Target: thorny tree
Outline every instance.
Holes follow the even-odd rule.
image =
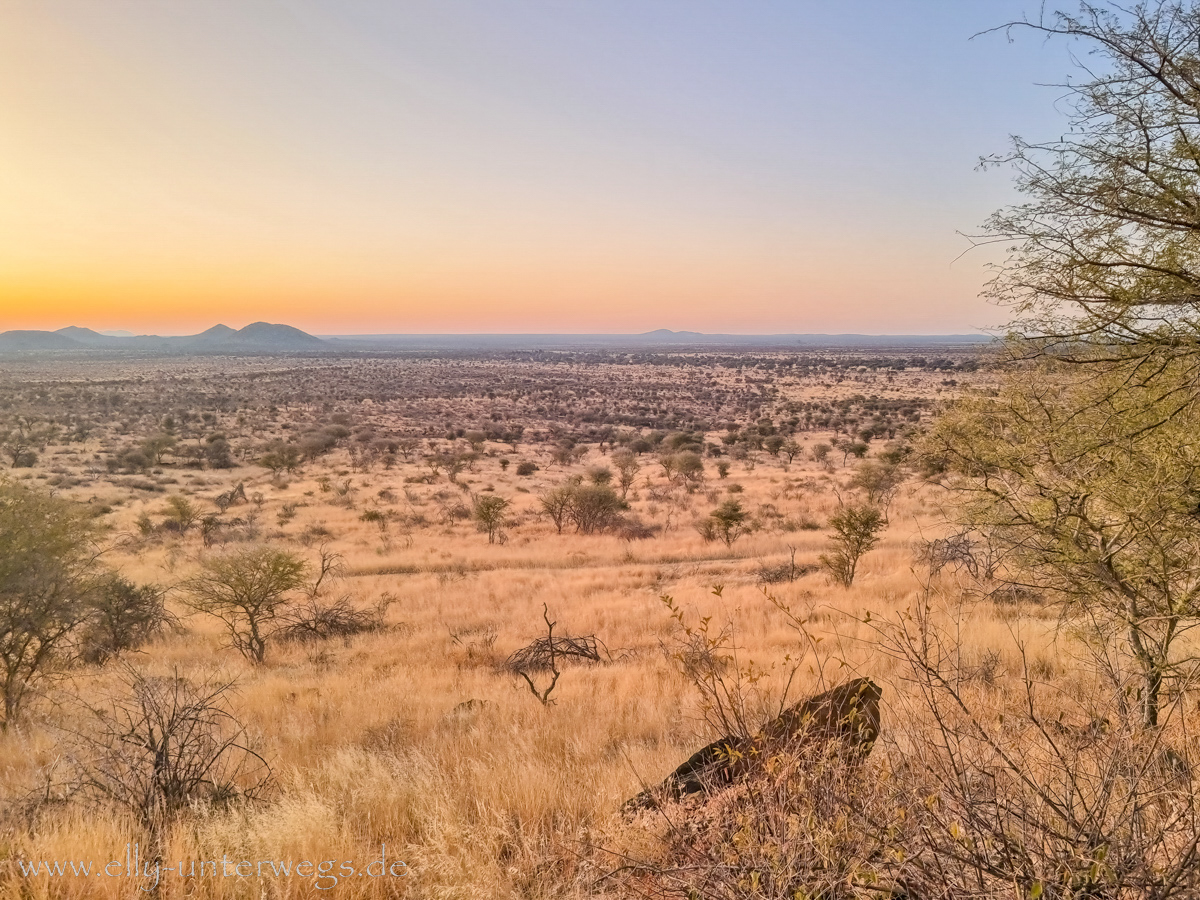
[[[1121,373],[1098,374],[1047,362],[1014,375],[998,397],[963,401],[940,421],[926,445],[948,465],[948,483],[958,492],[959,516],[985,533],[1001,556],[1000,578],[1060,599],[1070,620],[1103,638],[1122,634],[1141,674],[1140,701],[1144,725],[1156,725],[1166,679],[1194,672],[1195,661],[1183,640],[1200,615],[1200,451],[1193,437],[1200,431],[1200,406],[1193,402],[1176,411],[1174,396],[1161,396],[1162,377],[1138,384]],[[1184,368],[1182,363],[1169,363],[1162,371]]]
[[[93,598],[102,588],[105,575],[95,543],[96,530],[91,520],[72,504],[12,483],[0,483],[0,697],[3,703],[0,730],[14,723],[31,691],[41,681],[71,661],[79,650],[75,638],[93,614]]]
[[[234,647],[252,663],[261,664],[265,658],[268,640],[281,621],[284,612],[291,599],[290,594],[304,585],[307,568],[305,562],[290,553],[269,547],[253,547],[248,549],[211,557],[202,561],[200,572],[184,584],[188,604],[198,611],[210,614],[223,621]]]
[[[991,158],[991,163],[1012,165],[1027,202],[996,212],[985,226],[986,239],[1010,246],[1009,257],[989,286],[990,297],[1015,309],[1017,332],[1063,354],[1083,342],[1108,348],[1112,355],[1140,359],[1148,349],[1170,347],[1200,358],[1200,144],[1200,9],[1195,2],[1161,0],[1128,8],[1084,2],[1076,16],[1061,13],[1009,26],[1073,40],[1091,52],[1080,81],[1065,85],[1070,127],[1059,139],[1041,143],[1016,138],[1010,153]]]
[[[1017,139],[1010,154],[992,160],[1013,165],[1026,202],[997,212],[986,225],[989,238],[1009,245],[1009,257],[989,286],[990,297],[1016,310],[1009,379],[997,399],[965,402],[937,430],[931,449],[951,466],[969,524],[977,526],[1005,552],[1005,577],[1043,589],[1068,602],[1073,617],[1106,638],[1121,632],[1142,676],[1140,700],[1144,725],[1156,725],[1165,679],[1191,671],[1180,638],[1199,611],[1200,487],[1194,443],[1200,380],[1200,3],[1159,0],[1130,7],[1084,3],[1076,16],[1061,12],[1009,26],[1076,41],[1091,51],[1082,80],[1066,86],[1070,120],[1066,134],[1045,144]],[[1043,358],[1039,365],[1021,364],[1031,356]]]
[[[168,677],[151,677],[126,666],[122,679],[122,689],[101,705],[86,707],[87,723],[68,736],[74,772],[71,787],[81,795],[112,804],[132,814],[146,830],[155,853],[164,853],[169,826],[194,803],[218,804],[259,799],[270,787],[271,767],[252,746],[245,729],[227,705],[233,683],[213,681],[192,684],[175,673]]]

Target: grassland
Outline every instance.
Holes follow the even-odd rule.
[[[660,822],[622,819],[621,803],[715,736],[700,693],[678,666],[681,633],[663,601],[672,597],[693,627],[705,617],[730,632],[739,663],[767,673],[746,692],[754,716],[779,703],[793,667],[792,699],[853,676],[868,675],[884,687],[884,760],[894,760],[920,745],[922,720],[910,669],[881,643],[879,627],[931,597],[913,548],[940,532],[939,489],[909,472],[889,510],[889,525],[850,587],[834,586],[819,565],[830,544],[829,517],[847,497],[857,460],[836,450],[819,462],[813,450],[868,425],[872,415],[804,416],[819,403],[847,411],[884,398],[904,421],[869,442],[868,461],[901,444],[963,383],[985,384],[975,367],[867,366],[853,357],[807,361],[813,368],[780,371],[742,360],[415,359],[407,360],[134,360],[60,367],[10,366],[5,377],[8,419],[57,424],[33,466],[8,473],[90,505],[107,527],[105,563],[137,582],[161,586],[182,623],[125,660],[149,675],[235,680],[232,705],[274,773],[273,793],[261,804],[195,808],[172,828],[165,859],[370,861],[383,843],[408,866],[404,879],[344,878],[333,889],[341,897],[568,897],[639,894],[646,884],[611,874],[632,860],[667,866]],[[71,698],[100,698],[119,681],[120,668],[74,667],[0,741],[0,797],[4,798],[0,892],[13,897],[128,897],[146,882],[123,878],[22,877],[11,860],[121,859],[140,830],[121,809],[73,802],[54,787],[64,754],[60,728]],[[326,592],[365,609],[388,600],[384,628],[341,639],[271,645],[265,665],[253,666],[231,649],[216,620],[188,611],[180,587],[205,556],[263,542],[314,561],[321,547],[340,555],[345,569]],[[1053,613],[1032,600],[976,601],[963,613],[959,588],[943,578],[934,603],[946,623],[957,623],[965,692],[998,708],[1011,700],[997,686],[1033,667],[1048,684],[1079,680]],[[540,511],[539,496],[564,480],[610,465],[615,449],[655,430],[703,435],[705,474],[695,486],[670,482],[651,449],[626,500],[644,535],[560,533]],[[503,665],[508,655],[544,633],[544,608],[562,633],[597,636],[604,649],[602,662],[565,664],[548,706]],[[297,897],[322,895],[312,878],[164,878],[161,897]],[[347,430],[336,446],[275,475],[254,461],[267,449],[332,422]],[[703,540],[694,524],[731,497],[750,512],[754,530],[730,545]],[[502,540],[491,543],[463,511],[485,494],[511,500]],[[794,458],[722,440],[765,421],[801,445]],[[107,463],[162,429],[166,417],[178,443],[160,461],[141,467]],[[170,527],[166,500],[180,495],[222,522],[210,535]],[[213,468],[181,447],[205,445],[215,433],[230,444],[233,467]],[[424,458],[450,452],[471,454],[453,480]],[[212,498],[242,483],[249,498],[219,514]],[[764,578],[764,570],[794,560],[805,574],[793,580]],[[803,618],[816,650],[779,606]]]

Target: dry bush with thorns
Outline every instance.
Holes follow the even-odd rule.
[[[245,728],[227,705],[234,683],[211,680],[193,684],[176,673],[167,677],[150,677],[126,666],[121,675],[120,689],[103,704],[88,706],[77,727],[66,733],[70,749],[67,793],[94,803],[108,803],[132,815],[149,836],[151,846],[160,854],[165,847],[169,827],[183,814],[198,804],[217,806],[263,799],[271,787],[271,767],[252,746]]]

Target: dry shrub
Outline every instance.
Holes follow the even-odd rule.
[[[229,708],[228,699],[234,683],[211,680],[194,684],[176,674],[168,677],[149,677],[127,666],[122,672],[119,689],[102,705],[86,707],[80,724],[66,733],[70,748],[68,792],[86,801],[109,804],[129,814],[145,829],[154,847],[162,848],[169,825],[196,804],[224,805],[237,801],[252,801],[264,797],[271,785],[271,768],[250,742],[244,726]]]
[[[819,567],[813,564],[796,564],[796,548],[789,546],[790,556],[787,561],[772,565],[764,562],[759,565],[756,573],[759,584],[764,585],[770,584],[789,583],[817,571]]]
[[[348,597],[326,602],[311,595],[292,608],[282,617],[284,622],[277,635],[282,641],[309,642],[337,638],[346,639],[357,635],[382,630],[385,626],[386,614],[392,602],[391,598],[385,597],[372,606],[364,609],[357,606]]]
[[[876,754],[860,765],[830,752],[792,745],[761,760],[741,783],[713,785],[710,799],[690,799],[641,816],[642,836],[624,832],[615,850],[620,862],[607,880],[623,891],[649,897],[758,898],[790,897],[1051,898],[1194,898],[1200,889],[1200,810],[1192,774],[1200,748],[1186,721],[1187,683],[1180,682],[1156,729],[1142,725],[1132,674],[1121,670],[1110,647],[1078,666],[1072,679],[1051,685],[1038,681],[1022,640],[1014,641],[1021,663],[1011,675],[1001,669],[999,652],[964,653],[961,638],[974,607],[961,604],[935,610],[927,591],[906,611],[873,628],[876,649],[898,666],[902,688],[891,693]],[[756,684],[733,677],[739,669],[719,636],[702,642],[706,664],[683,669],[708,704],[717,696],[726,710],[744,709]]]
[[[498,638],[498,633],[492,625],[449,629],[451,643],[465,652],[464,662],[491,665],[497,661],[494,646]]]
[[[722,791],[706,803],[687,803],[643,816],[641,821],[654,831],[650,854],[641,858],[619,851],[620,866],[607,877],[631,895],[654,898],[710,898],[720,900],[747,898],[867,896],[870,889],[879,889],[878,859],[889,851],[886,835],[900,811],[888,809],[879,766],[850,764],[831,744],[814,754],[812,747],[787,749],[764,760],[753,777]]]
[[[1182,690],[1165,710],[1161,728],[1144,728],[1130,678],[1102,656],[1094,658],[1090,676],[1051,686],[1038,681],[1021,642],[1021,673],[1008,678],[992,673],[1001,691],[972,689],[971,680],[980,680],[974,666],[963,664],[957,609],[939,625],[926,598],[880,633],[882,649],[906,662],[918,697],[901,713],[905,731],[890,743],[892,802],[905,811],[905,825],[893,840],[906,861],[892,872],[914,896],[1012,897],[1014,889],[1028,897],[1195,897],[1200,880],[1195,861],[1200,847],[1200,815],[1191,774],[1200,746],[1187,727]]]

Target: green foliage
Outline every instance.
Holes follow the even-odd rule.
[[[359,515],[359,520],[368,523],[375,524],[381,533],[388,531],[389,519],[385,511],[377,509],[367,509]]]
[[[509,500],[493,494],[487,494],[475,498],[471,513],[473,519],[480,530],[487,533],[489,543],[494,543],[503,536],[503,528],[507,521],[507,511],[511,504]]]
[[[0,728],[13,724],[30,692],[42,680],[61,670],[76,657],[76,635],[92,614],[94,599],[106,576],[99,563],[96,545],[97,527],[78,506],[16,484],[0,484],[0,697],[4,701]]]
[[[590,466],[586,473],[587,479],[594,484],[601,485],[606,485],[612,482],[613,476],[612,470],[603,466]]]
[[[166,498],[165,523],[169,529],[185,534],[201,520],[202,514],[198,507],[184,495],[174,495]]]
[[[100,665],[122,654],[138,650],[164,629],[174,619],[166,609],[164,591],[152,585],[139,586],[118,575],[111,575],[100,580],[92,596],[90,614],[82,633],[80,648],[81,658],[87,662]]]
[[[966,398],[943,417],[926,441],[925,450],[945,462],[947,484],[957,492],[961,523],[981,531],[1003,562],[1001,578],[1059,598],[1078,621],[1106,636],[1122,634],[1143,676],[1141,698],[1146,724],[1155,723],[1163,680],[1178,670],[1181,641],[1200,613],[1200,449],[1194,437],[1200,430],[1200,403],[1194,395],[1193,367],[1165,351],[1151,357],[1154,366],[1096,363],[1083,370],[1050,362],[1014,370],[996,398]]]
[[[259,464],[272,471],[272,477],[277,477],[281,472],[286,471],[291,474],[298,469],[302,458],[302,452],[300,447],[276,442],[259,459]]]
[[[629,450],[624,448],[613,453],[610,460],[617,471],[617,477],[622,499],[626,498],[629,490],[636,481],[636,477],[641,468],[636,454]]]
[[[194,610],[212,615],[224,624],[233,646],[250,661],[260,665],[265,659],[268,641],[291,600],[289,595],[304,584],[307,571],[306,563],[289,552],[263,546],[245,549],[203,559],[198,574],[184,583],[186,601]]]
[[[885,520],[880,510],[869,504],[847,504],[829,520],[829,526],[835,531],[832,537],[833,547],[830,553],[821,555],[819,559],[837,583],[848,587],[853,583],[860,559],[878,543],[879,533],[885,526]]]
[[[858,466],[849,483],[850,487],[864,492],[868,504],[879,508],[886,524],[888,510],[904,480],[905,474],[896,463],[868,460]]]
[[[568,512],[579,533],[591,534],[608,529],[617,523],[621,513],[628,506],[609,485],[587,484],[574,486]]]
[[[577,533],[592,534],[616,526],[620,520],[620,513],[629,507],[622,498],[607,484],[584,484],[575,479],[569,479],[543,493],[539,498],[543,513],[554,522],[557,532],[561,533],[565,524],[574,523]]]
[[[712,511],[706,519],[702,520],[698,527],[701,536],[708,540],[720,540],[728,547],[750,530],[749,515],[738,500],[728,499]]]
[[[44,449],[45,444],[54,438],[58,432],[58,427],[52,423],[45,423],[33,421],[23,418],[18,418],[14,426],[7,431],[0,433],[0,451],[9,458],[12,468],[28,468],[36,465],[39,451]]]
[[[142,442],[140,450],[144,454],[153,466],[162,465],[164,455],[173,450],[177,442],[173,435],[162,433],[151,437]]]

